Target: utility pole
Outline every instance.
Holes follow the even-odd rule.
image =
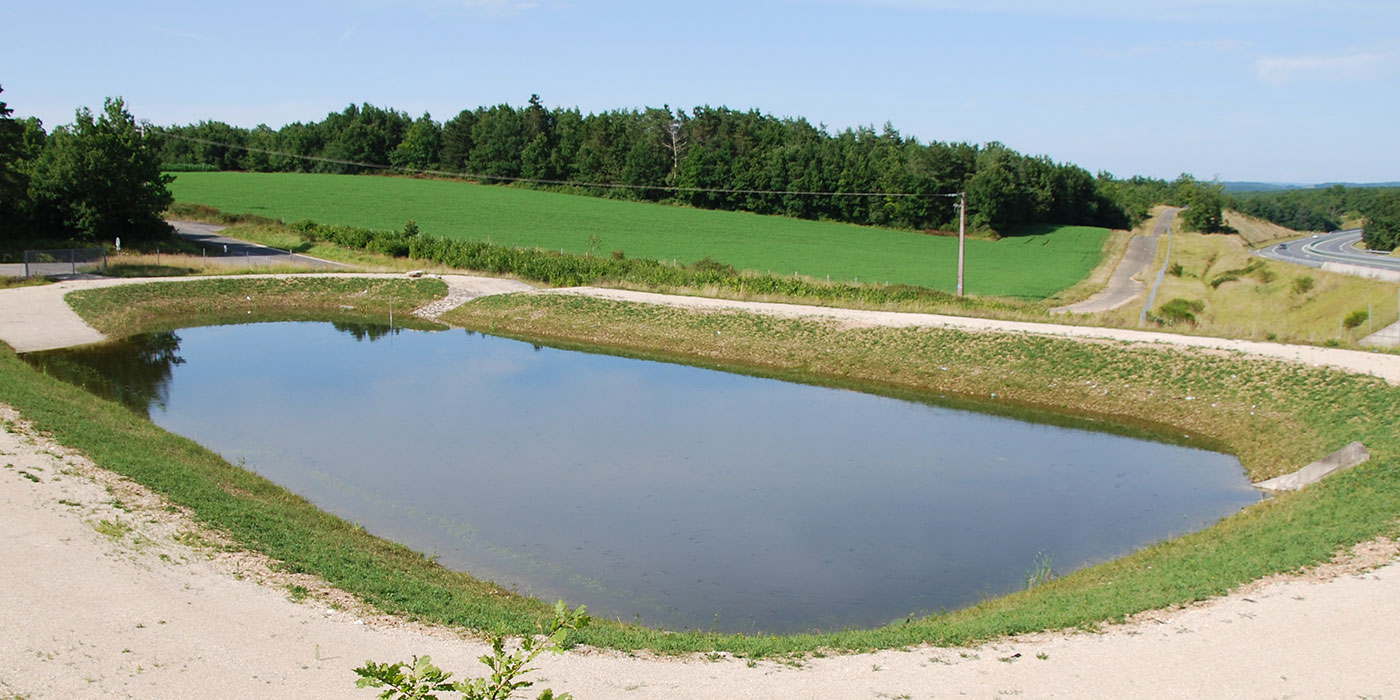
[[[965,214],[965,201],[966,197],[965,193],[958,193],[959,225],[958,264],[957,274],[956,295],[960,297],[964,296],[965,223],[966,219]]]

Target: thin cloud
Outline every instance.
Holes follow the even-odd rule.
[[[1343,14],[1376,18],[1394,18],[1400,15],[1400,4],[1370,0],[1335,0],[1324,5],[1311,0],[1134,0],[1127,2],[1120,0],[1063,0],[1059,3],[1042,0],[822,0],[830,3],[904,8],[914,10],[947,11],[995,14],[1164,21],[1205,24],[1254,19],[1264,14],[1325,12],[1332,15]]]
[[[1300,82],[1317,81],[1362,81],[1378,77],[1395,63],[1395,52],[1363,52],[1354,54],[1332,55],[1267,56],[1256,59],[1255,66],[1258,77],[1265,84],[1277,86]]]
[[[213,43],[219,40],[212,36],[184,30],[159,26],[148,26],[147,28],[151,31],[169,36],[206,43]]]
[[[1087,49],[1082,52],[1086,57],[1110,60],[1130,59],[1169,52],[1184,52],[1237,53],[1244,51],[1248,46],[1247,42],[1234,39],[1211,39],[1207,40],[1188,40],[1155,44],[1144,44],[1118,49],[1093,48]]]
[[[337,40],[337,43],[343,43],[353,37],[357,30],[358,25],[352,25],[341,34]]]
[[[477,15],[498,16],[507,16],[538,9],[541,5],[538,0],[388,0],[371,0],[371,4],[406,5],[416,5],[433,12],[466,12]]]

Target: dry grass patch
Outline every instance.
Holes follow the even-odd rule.
[[[1171,264],[1156,297],[1155,314],[1165,318],[1168,330],[1192,334],[1314,344],[1339,343],[1349,346],[1367,335],[1370,327],[1378,329],[1400,317],[1394,285],[1250,256],[1242,241],[1235,236],[1178,234],[1173,241]],[[1097,319],[1106,325],[1135,327],[1141,307],[1135,304],[1101,314]],[[1167,318],[1162,308],[1179,299],[1201,307],[1193,312],[1194,320]],[[1371,322],[1348,328],[1343,322],[1356,311],[1366,312],[1369,306],[1375,315]],[[1152,265],[1154,270],[1161,267],[1165,245]]]
[[[1300,238],[1323,232],[1313,231],[1299,231],[1287,228],[1265,220],[1255,218],[1236,211],[1226,210],[1224,214],[1226,224],[1235,229],[1249,246],[1256,247],[1266,243]]]

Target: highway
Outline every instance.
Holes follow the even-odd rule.
[[[1258,250],[1253,254],[1271,259],[1313,267],[1320,267],[1327,262],[1336,262],[1400,272],[1400,259],[1383,252],[1373,252],[1357,247],[1362,235],[1362,229],[1347,229],[1289,242],[1274,244]]]

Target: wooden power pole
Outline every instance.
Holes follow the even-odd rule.
[[[960,297],[964,295],[964,262],[965,240],[965,203],[966,197],[965,193],[958,193],[959,201],[958,205],[959,213],[959,231],[958,260],[956,294]]]

